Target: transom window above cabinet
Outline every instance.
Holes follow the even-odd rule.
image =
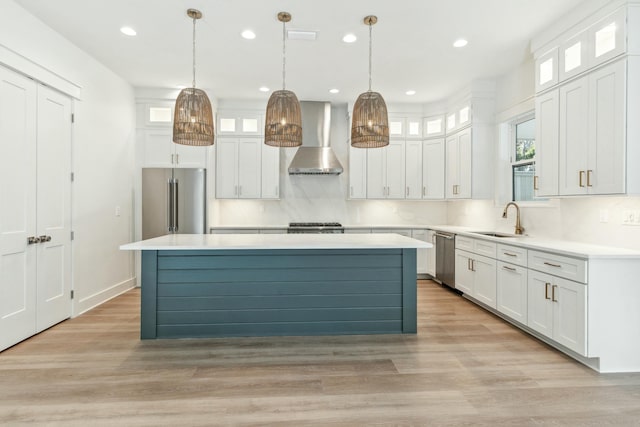
[[[234,112],[218,112],[218,122],[217,131],[218,135],[244,135],[251,136],[263,134],[262,123],[262,115],[259,113],[248,113],[244,112],[240,113]]]
[[[453,112],[446,114],[446,129],[447,133],[451,133],[461,129],[467,126],[471,123],[471,108],[469,104],[467,104],[455,108]]]
[[[389,115],[389,136],[395,138],[422,138],[422,117],[405,117],[393,115]]]
[[[536,92],[543,91],[613,59],[626,52],[627,20],[627,7],[623,7],[590,25],[579,26],[570,30],[545,47],[536,52]]]
[[[138,125],[137,123],[138,128],[149,128],[168,127],[172,126],[173,120],[173,104],[162,102],[156,103],[137,103]]]
[[[437,137],[445,135],[445,118],[443,114],[438,116],[428,117],[424,119],[423,130],[425,138]]]

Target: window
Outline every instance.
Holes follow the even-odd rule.
[[[513,126],[512,153],[511,159],[512,175],[512,201],[530,201],[535,200],[534,187],[535,165],[535,118],[528,117],[520,121],[514,122]]]

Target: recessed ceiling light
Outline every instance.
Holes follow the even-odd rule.
[[[346,43],[352,43],[356,41],[357,39],[357,38],[354,34],[350,33],[344,36],[342,40]]]
[[[253,31],[249,30],[244,30],[241,34],[241,36],[245,39],[251,40],[256,38],[256,34]]]
[[[268,87],[264,86],[263,86],[259,88],[259,91],[264,92],[268,92],[271,90]]]
[[[136,36],[137,34],[137,33],[133,28],[124,26],[119,30],[124,34],[128,36]]]
[[[407,95],[411,96],[416,94],[416,91],[414,90],[409,90],[405,92],[406,94]]]
[[[335,94],[339,93],[340,92],[339,89],[335,88],[333,88],[329,90],[330,93]]]
[[[467,45],[468,43],[469,42],[465,39],[457,39],[453,44],[454,47],[463,47]]]

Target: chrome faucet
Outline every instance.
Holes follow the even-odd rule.
[[[502,217],[507,219],[507,213],[509,206],[515,206],[517,213],[515,228],[515,234],[518,235],[522,235],[524,231],[524,229],[521,225],[520,218],[520,209],[518,205],[514,202],[510,202],[505,206]]]

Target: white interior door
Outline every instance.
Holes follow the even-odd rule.
[[[37,247],[37,332],[45,329],[71,316],[71,211],[70,179],[71,167],[71,102],[69,98],[47,87],[38,85],[37,156],[38,167],[37,178],[37,232],[41,240]]]
[[[0,215],[0,351],[36,333],[36,291],[35,258],[36,244],[28,244],[26,240],[36,234],[36,84],[31,80],[0,66],[0,198],[1,202]]]

